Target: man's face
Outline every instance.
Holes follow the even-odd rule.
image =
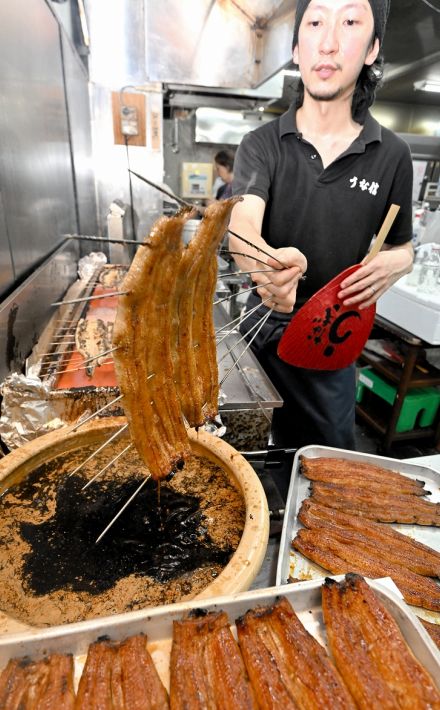
[[[298,43],[294,49],[293,56],[294,62],[299,65],[305,89],[312,98],[321,101],[331,101],[337,98],[350,95],[353,91],[358,77],[364,64],[373,65],[379,50],[379,43],[377,39],[372,42],[374,31],[374,19],[369,0],[312,0],[303,16],[298,35]]]

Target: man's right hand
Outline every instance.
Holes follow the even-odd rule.
[[[231,251],[249,255],[245,257],[236,255],[234,259],[241,270],[249,273],[253,281],[261,286],[257,290],[263,301],[268,299],[265,305],[279,312],[286,313],[291,313],[295,305],[298,282],[307,269],[307,262],[305,257],[298,249],[291,247],[275,249],[267,244],[261,236],[261,231],[265,207],[264,199],[254,195],[244,195],[243,200],[235,205],[232,214],[230,228],[238,234],[254,244],[255,249],[245,244],[231,234],[229,242]],[[267,254],[273,255],[277,259],[269,258]],[[266,254],[261,253],[257,248],[263,249]]]
[[[267,262],[269,273],[259,273],[251,274],[252,280],[257,284],[261,284],[257,291],[267,307],[282,313],[291,313],[295,305],[297,288],[299,281],[307,269],[307,261],[304,255],[297,249],[293,247],[287,247],[274,250],[269,247],[268,249],[276,258],[263,257]]]

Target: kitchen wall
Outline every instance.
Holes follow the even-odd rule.
[[[74,47],[53,13],[49,2],[42,0],[16,0],[0,3],[0,152],[0,295],[9,291],[21,280],[61,242],[63,234],[82,230],[94,233],[96,229],[96,209],[91,154],[90,119],[87,75]]]
[[[184,162],[191,162],[210,163],[214,166],[214,155],[220,150],[224,148],[235,150],[235,146],[230,146],[223,144],[212,144],[196,143],[194,139],[195,133],[195,112],[189,112],[186,117],[164,120],[164,182],[177,194],[181,194],[182,190],[181,179],[181,167]],[[214,171],[214,181],[216,176]]]
[[[162,121],[162,88],[160,84],[149,81],[146,59],[145,9],[143,0],[114,0],[110,3],[97,0],[87,0],[86,6],[88,17],[91,47],[89,62],[91,97],[93,153],[98,204],[98,234],[105,234],[110,204],[116,199],[126,206],[128,219],[124,221],[126,236],[130,238],[132,234],[130,206],[132,200],[135,217],[135,228],[138,238],[143,238],[148,232],[153,222],[162,211],[162,198],[157,191],[132,176],[131,185],[128,167],[155,182],[163,181]],[[128,138],[128,146],[116,142],[114,128],[115,102],[124,102],[129,95],[135,95],[139,112],[142,116],[144,128],[136,140]]]
[[[187,110],[181,109],[173,112],[172,117],[164,120],[164,180],[169,187],[179,195],[181,191],[181,167],[183,162],[213,162],[213,158],[216,152],[223,148],[229,148],[234,150],[238,147],[221,144],[195,143],[196,118],[194,109]],[[415,105],[377,101],[372,109],[372,113],[381,124],[398,133],[411,134],[430,136],[440,135],[440,107]]]

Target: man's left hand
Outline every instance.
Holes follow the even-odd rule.
[[[379,297],[404,275],[412,270],[413,252],[411,242],[399,247],[385,248],[367,264],[362,265],[359,269],[345,279],[341,284],[341,289],[338,294],[338,298],[343,302],[344,306],[357,305],[361,310],[375,303]]]

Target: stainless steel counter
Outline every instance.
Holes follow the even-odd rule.
[[[249,348],[242,354],[246,347],[246,343],[236,328],[218,345],[219,376],[220,380],[232,369],[222,388],[226,396],[225,401],[221,408],[226,410],[239,409],[262,409],[271,410],[275,407],[282,407],[282,399],[266,374]],[[230,329],[228,325],[230,318],[223,305],[219,304],[214,307],[214,318],[216,331],[221,327],[226,332]]]
[[[220,337],[217,353],[219,366],[219,375],[220,383],[227,374],[228,376],[221,388],[222,395],[220,399],[219,412],[223,423],[226,427],[225,440],[239,450],[256,450],[266,448],[269,439],[273,409],[282,406],[283,401],[250,349],[245,350],[246,344],[239,332],[236,324],[231,327],[228,323],[232,320],[222,305],[218,304],[214,308],[214,318],[216,330],[223,329],[228,334],[223,341]]]

